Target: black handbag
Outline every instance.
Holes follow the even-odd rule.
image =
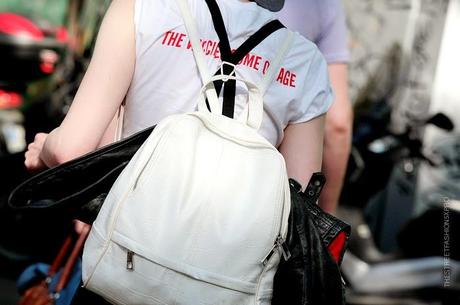
[[[305,192],[301,192],[299,183],[290,179],[291,205],[287,243],[291,256],[287,261],[282,261],[275,276],[273,300],[272,304],[294,305],[301,304],[326,304],[330,305],[343,304],[343,287],[338,265],[343,255],[350,232],[350,227],[334,217],[323,212],[316,204],[319,194],[324,183],[324,177],[317,173],[312,178]],[[95,220],[107,194],[120,173],[150,134],[155,127],[151,127],[121,141],[115,143],[36,175],[16,187],[10,195],[8,202],[11,208],[22,211],[36,212],[40,211],[59,218],[78,219],[90,224]],[[335,255],[335,261],[331,253]]]
[[[92,225],[108,192],[118,176],[153,130],[154,126],[137,133],[127,138],[50,169],[44,171],[34,176],[17,186],[10,194],[8,201],[9,206],[14,210],[37,212],[41,210],[49,214],[59,215],[59,218],[77,219]]]

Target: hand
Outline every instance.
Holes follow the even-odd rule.
[[[89,229],[90,227],[90,225],[75,219],[74,222],[74,227],[75,231],[79,234],[82,234],[84,231]]]
[[[35,172],[40,171],[47,168],[47,166],[40,157],[41,152],[46,139],[48,135],[47,133],[37,133],[34,139],[34,142],[30,143],[27,150],[25,154],[25,160],[24,164],[29,172]]]

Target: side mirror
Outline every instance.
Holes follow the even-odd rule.
[[[454,125],[452,121],[447,116],[442,113],[437,113],[426,121],[426,124],[431,124],[438,127],[439,128],[447,131],[451,131],[454,129]]]

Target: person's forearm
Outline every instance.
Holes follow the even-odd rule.
[[[325,137],[323,159],[323,171],[327,179],[325,187],[321,195],[319,203],[324,210],[330,213],[335,213],[338,203],[342,187],[345,174],[351,146],[351,137],[353,116],[351,103],[348,97],[347,64],[330,64],[328,68],[332,87],[335,93],[335,101],[328,113],[326,119]]]
[[[327,212],[334,214],[338,204],[345,174],[351,146],[351,126],[348,128],[339,128],[333,131],[326,132],[326,136],[324,145],[323,164],[323,174],[327,177],[327,181],[321,195],[319,203],[322,208]],[[351,124],[351,118],[350,120],[350,126]]]
[[[279,149],[285,160],[288,177],[294,179],[301,184],[304,190],[311,177],[311,174],[320,170],[321,168],[323,145],[325,120],[325,116],[322,115],[307,122],[296,124],[291,124],[287,126],[284,133],[284,137]]]
[[[121,124],[122,124],[122,120],[120,123],[118,121],[118,115],[116,115],[112,120],[105,132],[97,147],[99,148],[113,143],[116,140],[120,140],[118,139],[114,139],[116,138],[117,128],[122,128],[122,126],[117,124]]]

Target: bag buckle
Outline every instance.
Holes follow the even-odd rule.
[[[220,75],[222,76],[222,80],[223,82],[227,82],[230,78],[231,77],[236,77],[236,65],[232,63],[225,61],[223,61],[220,67]],[[232,69],[230,73],[228,74],[224,74],[225,66],[229,66]]]

